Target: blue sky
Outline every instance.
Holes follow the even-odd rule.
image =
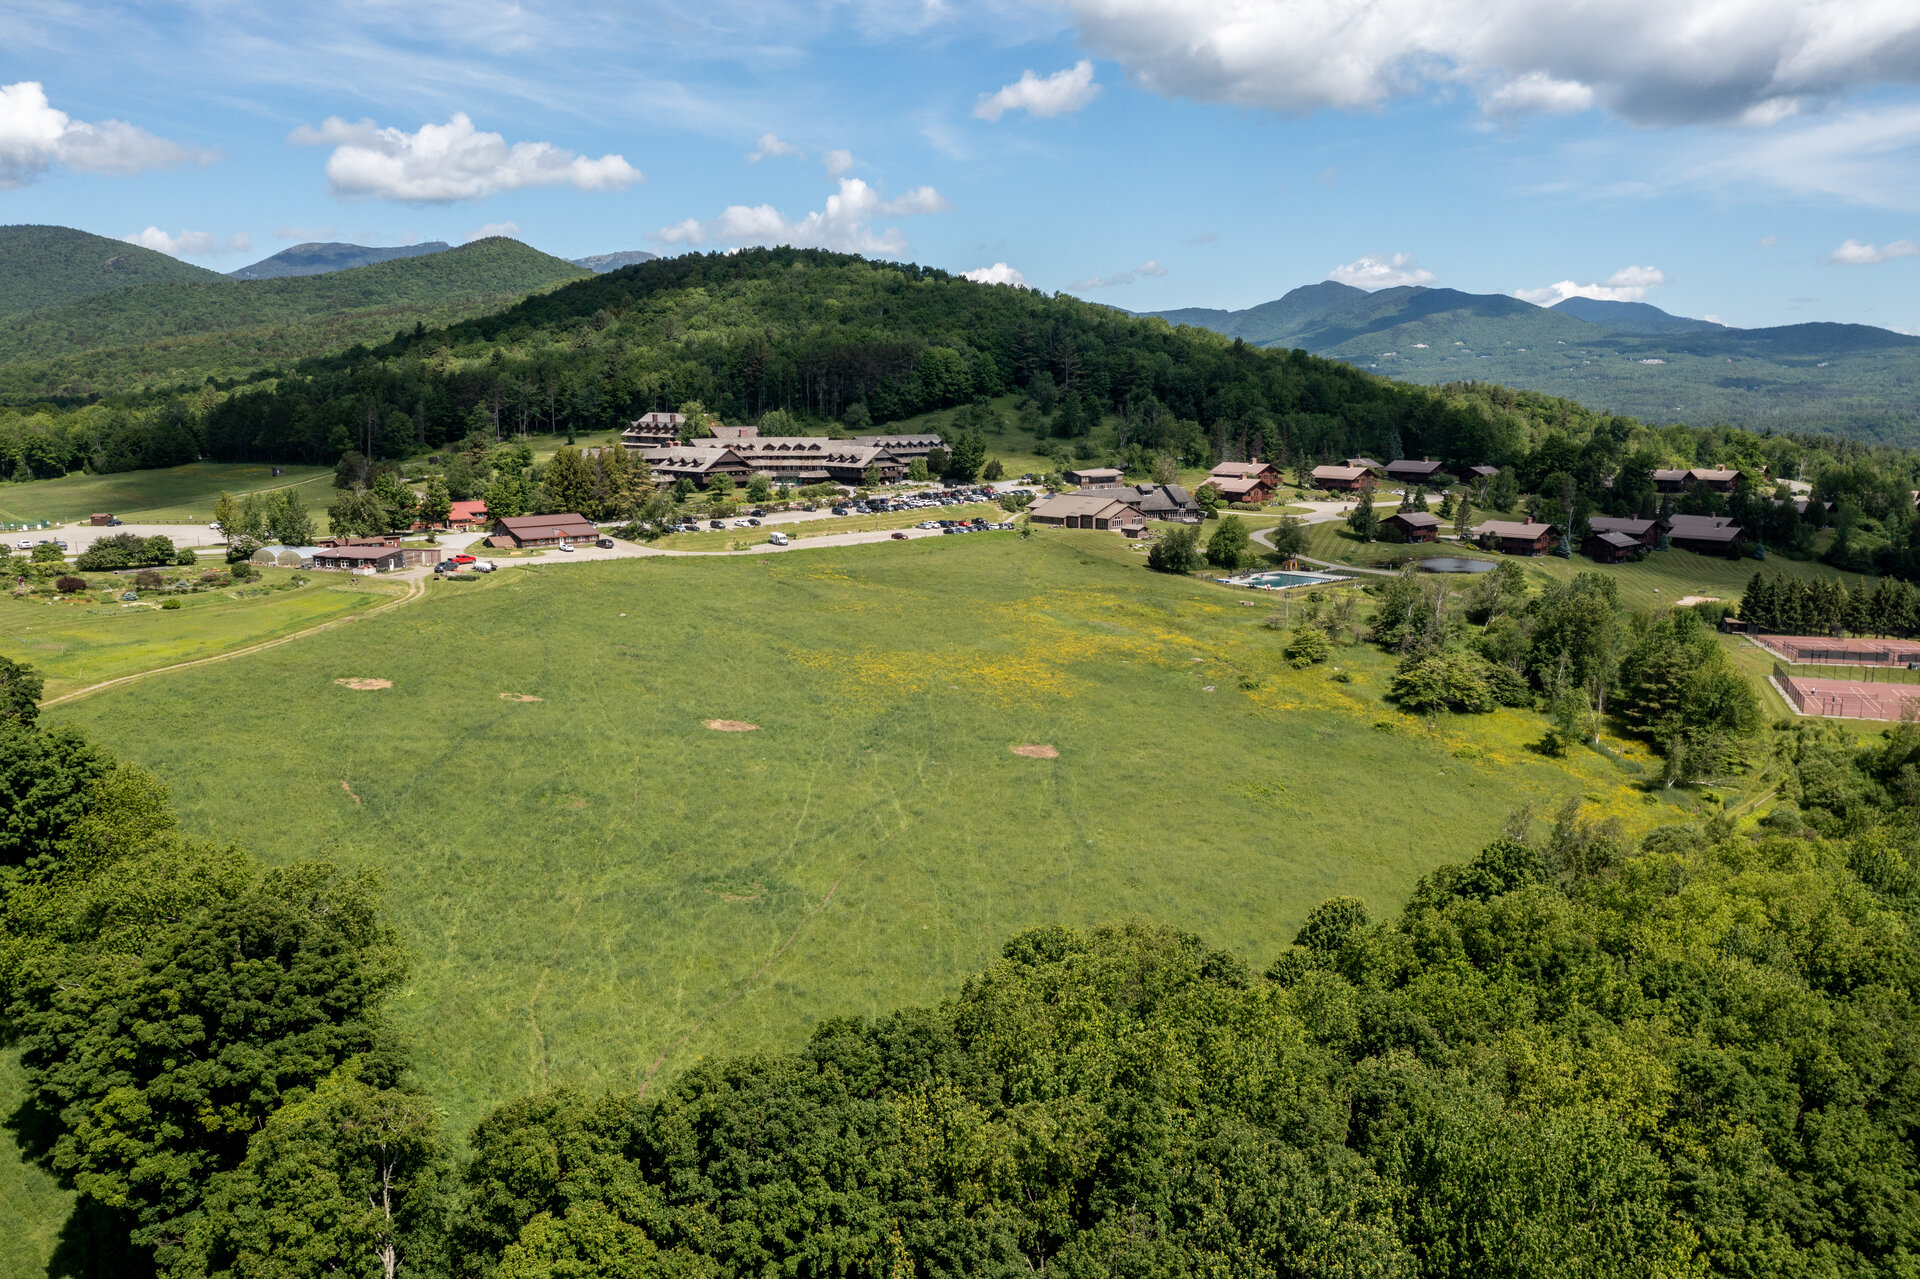
[[[1004,266],[1026,282],[1136,309],[1251,305],[1330,276],[1367,286],[1410,281],[1552,301],[1572,288],[1749,326],[1833,318],[1920,332],[1920,3],[1907,0],[1072,0],[1057,4],[767,0],[654,3],[433,3],[122,4],[13,0],[0,13],[0,222],[51,222],[142,241],[227,271],[303,239],[460,241],[495,227],[560,256],[771,242],[814,243],[968,271]]]

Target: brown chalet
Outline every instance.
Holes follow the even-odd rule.
[[[1031,521],[1036,524],[1072,528],[1095,529],[1126,532],[1135,526],[1144,527],[1144,519],[1135,507],[1097,489],[1079,493],[1052,495],[1033,504],[1029,509]]]
[[[1099,467],[1064,471],[1063,477],[1066,481],[1082,488],[1094,488],[1119,485],[1124,475],[1119,469]]]
[[[1203,487],[1212,487],[1223,498],[1230,502],[1263,503],[1269,500],[1273,494],[1272,481],[1256,476],[1224,476],[1214,473],[1203,482]]]
[[[1500,468],[1485,464],[1481,464],[1466,468],[1468,478],[1472,481],[1490,480],[1499,474]]]
[[[1503,554],[1536,556],[1546,554],[1550,547],[1555,526],[1529,522],[1501,521],[1488,521],[1474,529],[1475,538],[1491,539]]]
[[[1342,466],[1325,465],[1315,467],[1312,472],[1312,479],[1316,487],[1331,491],[1358,491],[1372,481],[1373,473],[1368,467],[1350,465]]]
[[[622,435],[622,445],[629,451],[637,451],[648,448],[667,447],[678,444],[687,421],[682,414],[656,411],[648,413],[628,424]]]
[[[526,548],[565,545],[592,544],[600,537],[599,530],[583,516],[576,513],[508,517],[495,520],[489,543],[497,547]]]
[[[1675,514],[1667,520],[1669,545],[1702,554],[1736,558],[1745,552],[1746,540],[1744,530],[1725,517],[1682,515]]]
[[[1716,468],[1692,468],[1688,469],[1657,469],[1651,474],[1657,491],[1671,493],[1683,492],[1697,485],[1718,492],[1730,492],[1741,477],[1741,471]]]
[[[1441,523],[1439,517],[1429,512],[1398,512],[1383,522],[1405,535],[1405,541],[1409,543],[1431,543],[1437,540]]]
[[[1385,470],[1388,480],[1408,484],[1435,484],[1438,477],[1444,474],[1444,464],[1430,459],[1416,461],[1400,459],[1387,464]]]
[[[1598,562],[1612,564],[1624,562],[1637,552],[1646,549],[1640,541],[1625,533],[1595,530],[1582,545],[1583,553]]]
[[[1600,516],[1592,516],[1588,523],[1594,534],[1607,533],[1624,535],[1650,550],[1657,548],[1659,536],[1659,520]]]

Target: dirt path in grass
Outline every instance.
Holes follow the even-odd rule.
[[[222,653],[134,673],[82,687],[41,703],[42,709],[80,699],[101,691],[138,682],[155,676],[238,658],[298,640],[408,604],[424,597],[426,570],[412,570],[404,576],[407,588],[404,594],[361,612],[323,622],[286,635]]]

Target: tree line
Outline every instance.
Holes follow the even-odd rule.
[[[1572,802],[1543,826],[1520,812],[1477,857],[1428,874],[1401,912],[1383,919],[1351,897],[1318,906],[1261,971],[1193,936],[1147,923],[1027,931],[942,1004],[825,1023],[796,1051],[705,1061],[657,1088],[595,1096],[559,1087],[500,1105],[455,1153],[382,1007],[407,968],[371,881],[317,861],[274,868],[182,830],[160,782],[68,728],[36,723],[37,674],[0,662],[0,983],[5,1041],[22,1054],[28,1093],[11,1125],[26,1152],[78,1194],[58,1263],[66,1273],[188,1277],[804,1275],[1246,1274],[1412,1276],[1900,1276],[1920,1249],[1920,946],[1919,725],[1900,725],[1867,742],[1814,722],[1776,728],[1762,763],[1778,797],[1757,827],[1725,819],[1659,828],[1634,845]]]

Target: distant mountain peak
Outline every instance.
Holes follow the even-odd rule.
[[[431,255],[448,251],[453,246],[441,240],[402,246],[375,247],[339,242],[309,242],[295,245],[258,262],[230,273],[232,279],[254,280],[319,275],[399,259]]]
[[[1725,329],[1724,325],[1712,321],[1676,316],[1648,303],[1593,299],[1575,296],[1567,298],[1547,309],[1554,310],[1617,332],[1645,334],[1670,334]]]
[[[604,274],[631,265],[656,259],[660,255],[647,251],[622,251],[574,259],[570,259],[572,264],[599,274]]]

